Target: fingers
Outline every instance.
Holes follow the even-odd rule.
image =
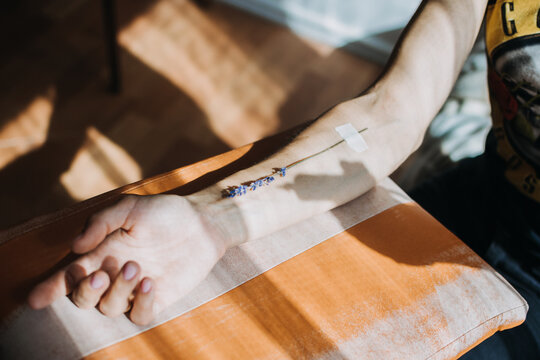
[[[141,282],[139,286],[134,300],[132,309],[130,313],[130,318],[132,322],[138,325],[145,325],[149,323],[153,320],[154,316],[153,305],[155,292],[153,288],[154,286],[153,281],[149,278],[144,278]]]
[[[132,296],[134,288],[137,288],[132,307],[129,316],[132,322],[139,325],[145,325],[151,322],[154,317],[153,305],[154,299],[154,282],[149,278],[144,278],[137,287],[138,275],[139,269],[136,263],[131,262],[126,264],[117,278],[103,299],[101,299],[109,285],[109,277],[104,271],[98,270],[90,276],[81,281],[78,287],[73,291],[72,300],[78,307],[85,309],[96,307],[99,303],[100,310],[107,316],[114,317],[119,315],[128,311],[130,305],[129,301]],[[131,277],[128,281],[125,277]]]
[[[74,240],[72,247],[73,252],[81,254],[91,251],[105,239],[107,235],[122,227],[125,223],[128,216],[137,201],[137,196],[127,196],[114,205],[103,210],[93,215],[89,220],[87,224],[87,228]]]
[[[73,264],[57,273],[36,287],[30,295],[28,301],[31,307],[35,309],[40,309],[49,305],[58,298],[70,293],[74,304],[83,309],[89,309],[97,306],[104,315],[111,317],[118,316],[129,311],[132,297],[133,303],[129,316],[132,322],[139,325],[146,325],[154,319],[154,281],[146,277],[139,282],[141,270],[139,265],[133,261],[129,261],[122,268],[112,283],[106,271],[100,269],[87,276],[81,264]],[[136,289],[135,297],[132,296]]]
[[[130,298],[138,282],[140,274],[140,266],[135,262],[129,261],[124,266],[108,290],[99,303],[99,310],[105,315],[111,317],[119,316],[129,310],[130,302]]]
[[[49,278],[36,286],[31,292],[28,297],[28,304],[34,309],[41,309],[53,303],[57,299],[70,293],[77,285],[80,281],[86,277],[87,273],[84,267],[77,263],[74,263],[69,266],[59,271]]]
[[[103,270],[98,270],[80,282],[76,289],[73,291],[71,299],[79,308],[88,309],[95,307],[97,305],[105,291],[108,287],[110,282],[109,277]]]
[[[28,303],[30,307],[37,310],[44,308],[52,303],[59,297],[64,296],[68,293],[68,286],[65,285],[64,279],[65,275],[65,271],[60,271],[45,281],[39,284],[34,288],[33,288],[28,297]]]

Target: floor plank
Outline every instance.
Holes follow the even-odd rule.
[[[38,4],[25,0],[9,6],[0,16],[3,48],[0,57],[0,185],[2,191],[0,206],[0,230],[5,228],[133,181],[181,166],[267,136],[312,118],[339,101],[359,93],[380,73],[379,67],[341,50],[298,37],[287,29],[217,2],[202,8],[187,0],[118,0],[123,90],[118,96],[106,91],[108,75],[101,24],[101,10],[98,2],[86,0],[47,0]]]

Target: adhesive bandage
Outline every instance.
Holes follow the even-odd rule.
[[[349,123],[336,127],[335,129],[347,143],[351,148],[357,152],[362,152],[368,149],[367,144],[364,139],[360,133],[351,123]]]
[[[358,152],[364,152],[368,147],[360,133],[367,130],[367,128],[357,131],[352,124],[348,123],[347,124],[334,128],[344,139],[316,153],[293,162],[285,166],[278,168],[274,168],[272,173],[261,177],[255,180],[246,182],[240,185],[230,186],[226,189],[222,190],[222,198],[232,198],[244,195],[249,191],[254,191],[261,187],[269,185],[276,180],[276,176],[285,177],[289,169],[290,169],[306,161],[324,153],[345,142],[353,149]]]

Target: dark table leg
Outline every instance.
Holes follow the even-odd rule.
[[[109,61],[110,74],[110,80],[109,89],[114,93],[119,93],[121,89],[121,80],[119,64],[119,55],[117,39],[116,9],[116,0],[102,0],[103,16],[104,32],[106,45],[106,49]]]

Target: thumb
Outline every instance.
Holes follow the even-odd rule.
[[[96,248],[106,237],[108,235],[120,228],[125,224],[129,214],[137,202],[138,196],[128,195],[114,205],[104,209],[92,216],[88,221],[85,230],[78,236],[74,240],[72,246],[72,251],[76,253],[81,254],[88,252]]]

